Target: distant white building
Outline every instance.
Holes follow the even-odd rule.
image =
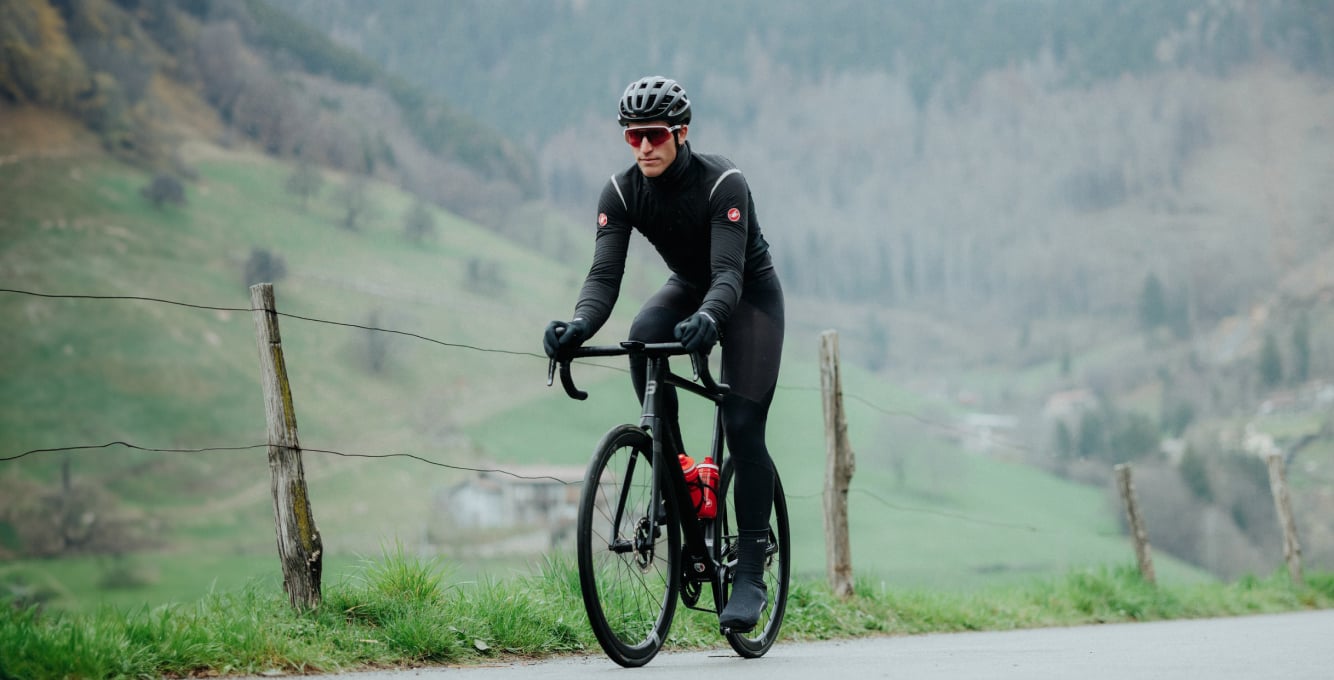
[[[442,490],[436,495],[434,513],[428,529],[428,540],[449,550],[481,556],[543,552],[565,541],[571,536],[576,519],[584,468],[580,466],[522,466],[506,468],[510,474],[484,471],[473,478]]]
[[[1012,415],[980,413],[968,413],[961,418],[960,424],[964,432],[961,443],[968,449],[980,453],[988,453],[1008,435],[1014,432],[1019,424],[1018,418]]]
[[[1070,422],[1085,412],[1097,406],[1097,397],[1093,392],[1087,389],[1080,388],[1053,393],[1049,396],[1044,406],[1043,417],[1049,421],[1057,421]]]
[[[1186,440],[1182,438],[1174,438],[1168,437],[1160,440],[1159,450],[1171,463],[1175,465],[1180,463],[1186,452],[1188,447]]]

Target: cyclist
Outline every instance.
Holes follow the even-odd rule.
[[[606,322],[618,297],[632,228],[639,231],[656,249],[672,273],[664,285],[644,304],[631,325],[629,339],[647,342],[681,341],[690,351],[708,352],[715,343],[721,343],[723,378],[732,388],[723,405],[725,437],[736,468],[734,505],[739,536],[738,560],[731,597],[720,617],[720,625],[739,633],[753,629],[767,602],[763,573],[774,484],[773,464],[765,442],[766,420],[777,382],[784,331],[783,295],[746,180],[730,159],[694,152],[687,140],[692,111],[686,92],[675,80],[653,75],[630,83],[620,99],[618,119],[636,163],[611,177],[599,199],[593,262],[570,321],[551,321],[544,334],[544,350],[552,357],[561,349],[579,347]],[[632,379],[640,401],[644,399],[646,359],[631,360]],[[668,388],[664,417],[675,426],[677,404],[675,390]],[[666,434],[682,451],[679,425]]]

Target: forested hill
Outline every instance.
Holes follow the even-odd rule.
[[[262,0],[204,0],[180,3],[169,0],[2,0],[0,4],[0,104],[43,107],[68,112],[96,133],[109,151],[132,162],[188,176],[173,156],[176,145],[197,135],[222,144],[253,143],[272,155],[393,181],[464,214],[494,223],[494,205],[535,194],[531,157],[519,151],[492,128],[456,110],[442,98],[393,75],[369,59],[334,42]]]
[[[1282,279],[1334,245],[1324,194],[1334,165],[1330,88],[1334,72],[1334,5],[1303,0],[1247,2],[1128,0],[827,1],[683,0],[668,7],[580,0],[540,0],[364,3],[353,0],[272,0],[393,71],[453,100],[537,153],[543,197],[583,217],[609,172],[627,161],[614,129],[614,100],[626,83],[649,72],[671,75],[686,84],[697,112],[690,136],[702,149],[728,154],[746,172],[790,293],[872,307],[858,322],[887,310],[909,310],[985,327],[969,333],[1017,336],[1027,324],[1091,316],[1133,323],[1136,299],[1151,276],[1162,282],[1185,325],[1206,328],[1275,293]],[[922,330],[898,318],[900,342]],[[915,348],[930,353],[946,345],[936,339]]]
[[[767,78],[765,68],[777,68],[809,83],[838,73],[899,72],[907,76],[918,107],[935,97],[959,97],[985,73],[1046,56],[1061,65],[1063,83],[1077,87],[1185,65],[1221,74],[1269,53],[1298,68],[1334,76],[1334,15],[1322,1],[1216,2],[1209,0],[969,0],[964,2],[831,0],[817,3],[764,0],[679,0],[667,8],[581,0],[456,0],[402,0],[374,4],[351,0],[272,0],[407,79],[452,96],[466,111],[508,129],[533,128],[554,133],[594,111],[605,115],[607,94],[641,73],[667,72],[708,96],[699,98],[700,109],[733,122],[751,120],[755,101],[748,96],[753,88],[782,85]],[[736,83],[730,78],[754,78],[754,83]]]
[[[1310,1],[995,0],[885,3],[684,0],[670,9],[581,0],[355,2],[351,0],[3,0],[0,4],[0,101],[69,110],[122,156],[175,171],[172,149],[181,138],[200,133],[219,143],[251,143],[275,155],[386,179],[572,263],[586,249],[585,234],[533,227],[513,209],[534,197],[582,217],[610,171],[627,163],[610,111],[624,83],[648,72],[670,73],[688,84],[697,109],[691,136],[704,150],[726,153],[745,170],[789,291],[796,297],[857,305],[839,318],[811,317],[810,325],[860,327],[878,358],[917,360],[934,353],[987,359],[990,343],[956,343],[948,337],[1025,337],[1028,326],[1089,317],[1133,327],[1138,299],[1148,281],[1159,281],[1185,335],[1208,328],[1289,286],[1308,292],[1324,284],[1308,275],[1334,245],[1326,199],[1333,163],[1334,7]],[[1052,333],[1048,354],[1070,341]],[[879,326],[896,328],[892,350]]]

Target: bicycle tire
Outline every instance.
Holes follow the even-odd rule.
[[[660,509],[650,509],[652,488],[657,481],[652,464],[652,440],[642,428],[626,424],[610,430],[598,444],[587,471],[581,493],[577,525],[577,555],[582,597],[592,630],[605,653],[623,667],[638,667],[650,662],[664,644],[674,616],[679,591],[680,529],[675,503],[669,494],[661,494]],[[617,506],[623,506],[619,527],[614,527]]]
[[[774,470],[774,497],[769,526],[771,544],[765,570],[765,580],[771,603],[761,614],[759,621],[752,631],[741,633],[727,633],[725,637],[733,649],[741,656],[747,658],[760,658],[771,648],[779,633],[784,616],[790,587],[790,531],[786,501],[780,478]],[[719,492],[723,501],[718,518],[719,534],[723,540],[721,549],[724,561],[731,562],[736,559],[737,530],[734,521],[735,513],[731,485],[735,470],[732,459],[728,458],[722,468]],[[725,581],[718,607],[720,612],[730,594],[731,580],[730,575]]]

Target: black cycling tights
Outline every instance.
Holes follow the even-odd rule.
[[[773,398],[779,370],[784,331],[783,294],[775,276],[749,283],[726,325],[721,345],[723,371],[718,378],[732,389],[723,402],[723,418],[726,442],[736,469],[735,488],[736,523],[739,529],[766,529],[773,500],[773,465],[765,440],[768,411]],[[697,311],[702,299],[698,292],[673,277],[645,303],[631,326],[629,339],[646,342],[666,342],[675,340],[673,330],[676,324]],[[668,387],[663,393],[663,416],[672,426],[668,433],[671,441],[682,442],[677,417],[678,407],[676,390]],[[639,357],[631,359],[632,380],[639,399],[643,400],[646,378],[646,359]]]

